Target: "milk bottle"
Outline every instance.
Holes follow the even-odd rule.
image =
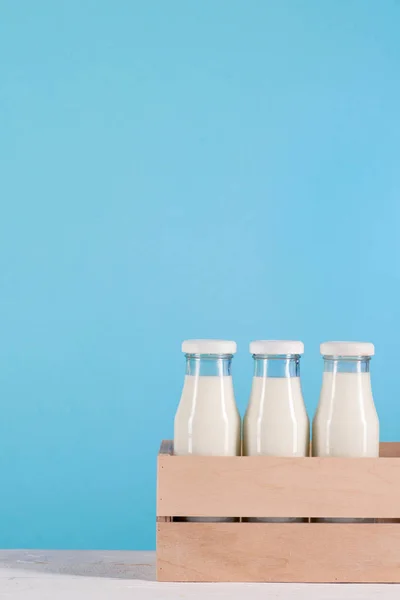
[[[379,457],[379,422],[372,394],[370,375],[370,360],[374,353],[374,345],[370,343],[354,342],[326,342],[321,344],[320,351],[324,359],[324,368],[321,393],[318,407],[313,421],[312,438],[312,456],[333,457]],[[356,519],[340,519],[335,521],[359,521]]]
[[[232,341],[205,339],[203,340],[188,340],[183,342],[182,349],[186,357],[186,374],[181,398],[175,418],[174,429],[174,454],[179,455],[234,456],[240,455],[241,431],[241,422],[235,401],[231,370],[231,362],[236,350],[236,343]],[[219,518],[188,518],[188,520],[207,521],[225,521],[233,519]]]
[[[243,434],[243,453],[248,456],[261,455],[288,457],[303,457],[309,455],[309,421],[303,399],[300,378],[300,356],[304,351],[304,344],[299,341],[281,341],[263,340],[250,343],[250,351],[254,359],[254,374],[250,398],[244,419]],[[289,518],[270,518],[266,515],[259,519],[246,519],[250,521],[294,521],[303,519]]]

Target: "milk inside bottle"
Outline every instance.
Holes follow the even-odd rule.
[[[312,438],[312,456],[331,457],[379,457],[379,422],[372,394],[370,374],[370,361],[374,353],[374,345],[370,343],[354,342],[326,342],[321,345],[320,350],[324,360],[324,369],[319,404],[313,421]],[[351,522],[366,521],[360,519],[329,519],[329,521]]]
[[[174,424],[174,454],[179,455],[230,456],[240,455],[241,435],[241,423],[235,400],[231,371],[232,358],[236,351],[236,343],[232,341],[204,339],[183,341],[182,349],[186,357],[186,371],[183,389]],[[222,521],[233,520],[221,517],[209,518],[193,518],[186,520],[203,521]]]
[[[261,455],[285,457],[304,457],[309,455],[309,422],[303,398],[300,379],[300,357],[304,350],[304,344],[299,341],[280,341],[265,340],[252,342],[249,347],[254,359],[254,373],[250,397],[243,425],[243,454],[249,456]],[[247,521],[269,521],[282,522],[304,520],[300,518],[274,518],[260,515],[258,519],[248,518]]]

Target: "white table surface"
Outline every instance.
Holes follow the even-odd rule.
[[[339,584],[331,585],[309,584],[228,584],[156,583],[155,578],[155,552],[95,551],[0,550],[0,600],[66,600],[106,600],[147,600],[226,599],[233,600],[237,599],[302,600],[366,600],[374,599],[400,600],[400,585],[349,585]]]

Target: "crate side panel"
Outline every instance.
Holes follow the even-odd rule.
[[[261,456],[255,457],[215,457],[158,455],[158,468],[157,516],[298,517],[400,518],[400,458],[281,458]]]
[[[157,577],[159,581],[230,582],[296,582],[391,583],[400,582],[400,526],[388,524],[320,524],[173,523],[159,523],[157,545]]]

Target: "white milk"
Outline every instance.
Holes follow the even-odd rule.
[[[244,420],[244,455],[263,455],[287,457],[303,457],[308,455],[309,449],[309,422],[304,402],[301,388],[300,377],[253,377],[252,388],[249,403]]]
[[[346,372],[335,373],[331,372],[324,372],[319,404],[313,422],[312,451],[314,456],[359,457],[379,457],[379,422],[373,399],[369,372],[350,373]]]
[[[186,375],[180,403],[175,417],[174,432],[174,453],[178,455],[194,454],[212,456],[231,456],[240,455],[240,435],[241,423],[235,400],[232,380],[232,376],[206,376]]]
[[[379,457],[379,422],[373,399],[369,372],[331,372],[325,371],[323,375],[323,380],[319,404],[313,421],[312,442],[312,456],[333,457]],[[370,522],[374,519],[328,519],[316,519],[316,521],[335,522]]]
[[[309,455],[309,421],[303,399],[300,377],[260,377],[254,376],[249,403],[244,420],[243,439],[244,455],[250,456],[257,455],[264,455],[286,457],[303,457]],[[262,522],[300,522],[304,519],[292,517],[293,518],[248,518],[247,521]]]
[[[240,455],[241,437],[241,420],[236,406],[232,380],[232,376],[208,376],[186,375],[180,403],[175,417],[174,430],[174,454],[179,455],[232,456]],[[233,518],[214,517],[208,518],[186,517],[184,521],[205,522],[229,522],[237,519]]]

